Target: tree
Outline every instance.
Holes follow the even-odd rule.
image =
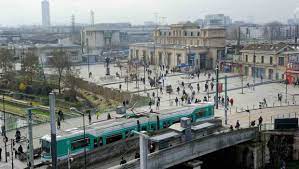
[[[79,70],[75,70],[74,68],[71,68],[67,70],[65,76],[64,81],[64,85],[65,83],[64,87],[68,88],[68,92],[67,95],[71,101],[72,100],[75,101],[76,99],[77,94],[77,90],[80,86],[81,84],[81,80],[79,76],[80,74]]]
[[[8,49],[0,48],[0,68],[2,69],[2,73],[4,73],[4,74],[14,69],[14,58],[12,52]]]
[[[22,73],[24,73],[25,79],[31,83],[32,83],[34,76],[38,73],[39,63],[38,56],[37,56],[32,52],[28,52],[25,57],[23,63],[23,68]]]
[[[49,59],[49,64],[55,69],[58,76],[58,79],[59,93],[61,93],[61,82],[63,75],[65,72],[65,71],[70,69],[71,64],[68,58],[67,53],[63,50],[58,50],[53,52],[53,56]]]

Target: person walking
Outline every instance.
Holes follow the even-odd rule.
[[[91,117],[91,111],[89,109],[88,114],[89,123],[90,125],[92,120]]]
[[[238,119],[235,126],[236,129],[239,129],[240,128],[240,124]]]
[[[199,94],[200,90],[200,86],[198,82],[197,84],[197,91]]]
[[[152,103],[152,99],[150,99],[149,103],[149,107],[151,110]]]
[[[230,100],[230,103],[232,107],[234,102],[234,101],[232,97]]]
[[[213,91],[214,85],[214,83],[212,82],[210,83],[211,89],[211,91]]]
[[[119,90],[123,89],[122,88],[122,84],[119,84]]]
[[[64,120],[64,115],[62,111],[60,109],[58,112],[58,115],[63,122]]]
[[[61,127],[60,117],[58,117],[57,120],[57,128],[60,129]]]
[[[178,101],[179,101],[177,97],[175,99],[176,106],[178,106]]]
[[[177,87],[177,92],[179,96],[180,88],[181,87]]]
[[[0,146],[0,162],[2,159],[2,148]]]
[[[262,124],[263,120],[262,116],[260,116],[258,120],[260,126]]]
[[[156,105],[156,110],[159,110],[160,102],[160,97],[158,97]]]

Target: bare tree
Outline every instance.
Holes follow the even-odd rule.
[[[0,48],[0,67],[2,70],[2,71],[4,74],[14,69],[14,58],[12,52],[8,49]]]
[[[56,71],[57,75],[58,75],[58,79],[59,93],[61,93],[61,82],[63,75],[65,72],[65,71],[70,69],[71,64],[68,57],[66,52],[63,50],[58,50],[53,52],[53,56],[50,58],[49,63]]]
[[[27,52],[23,62],[23,72],[22,72],[24,75],[26,80],[28,80],[31,84],[33,80],[33,79],[38,72],[39,64],[38,56],[37,56],[32,52]]]
[[[80,86],[82,81],[79,76],[80,76],[80,72],[74,68],[71,68],[67,70],[65,76],[64,81],[64,85],[65,83],[64,87],[68,88],[68,93],[67,95],[71,98],[69,99],[76,100],[77,92],[77,90]]]

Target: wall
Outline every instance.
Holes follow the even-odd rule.
[[[170,167],[193,159],[206,154],[231,146],[244,142],[258,138],[257,137],[257,128],[251,128],[247,129],[236,130],[232,132],[218,134],[199,139],[193,140],[187,143],[183,143],[151,154],[148,157],[148,169],[157,169]],[[111,167],[114,169],[125,168],[129,169],[130,168],[139,168],[139,160],[134,160],[124,164],[126,165]]]

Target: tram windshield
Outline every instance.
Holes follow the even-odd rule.
[[[50,153],[50,142],[45,140],[41,140],[41,142],[42,152],[48,154]]]

